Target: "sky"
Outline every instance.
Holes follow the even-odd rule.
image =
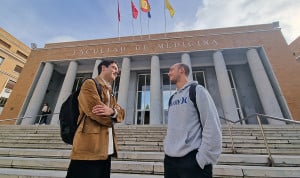
[[[133,36],[172,32],[230,27],[262,24],[266,24],[278,21],[284,37],[289,44],[300,35],[300,0],[169,0],[175,11],[175,16],[171,18],[168,11],[164,9],[164,0],[148,0],[151,6],[151,19],[149,19],[146,13],[139,11],[139,15],[137,19],[132,19],[131,0],[119,0],[121,19],[118,23],[118,0],[0,0],[0,27],[30,47],[31,43],[36,43],[38,48],[42,48],[47,43],[53,43],[69,41],[76,41],[119,37],[126,36]],[[139,0],[132,0],[137,8],[139,8]]]

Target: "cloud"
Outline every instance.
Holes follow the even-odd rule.
[[[274,21],[279,21],[282,32],[287,42],[290,43],[300,35],[300,19],[296,19],[300,17],[300,1],[296,0],[274,0],[270,1],[256,0],[241,0],[237,1],[211,0],[203,0],[203,5],[199,7],[197,13],[195,14],[196,22],[192,24],[187,24],[184,22],[179,22],[177,26],[176,25],[176,30],[206,29],[215,28],[228,27],[250,25],[262,24],[276,22]]]
[[[45,43],[53,43],[66,42],[73,41],[77,41],[74,37],[62,35],[63,36],[57,36],[52,38],[46,41],[48,42]]]

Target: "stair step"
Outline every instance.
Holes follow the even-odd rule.
[[[300,174],[300,168],[298,167],[270,167],[250,166],[240,166],[220,165],[215,165],[214,168],[214,177],[227,177],[225,176],[234,177],[272,177],[281,178],[285,177],[292,178],[299,178]]]
[[[300,167],[291,167],[287,168],[283,167],[268,167],[248,166],[241,166],[219,165],[215,165],[213,171],[214,177],[265,177],[284,178],[282,177],[291,178],[299,178],[300,172]],[[32,178],[60,178],[65,177],[67,171],[49,170],[44,170],[22,169],[0,168],[0,172],[1,178],[17,178],[21,177]],[[113,178],[163,178],[163,175],[132,174],[116,173],[112,173],[111,176]]]
[[[13,149],[7,150],[0,148],[0,163],[2,166],[9,167],[13,165],[12,162],[17,161],[26,161],[26,160],[30,161],[35,160],[43,162],[55,162],[56,160],[61,161],[62,159],[69,160],[70,150],[65,150],[59,151],[55,150],[51,150],[25,149],[27,150],[21,149]],[[221,155],[218,161],[219,165],[225,164],[232,165],[257,165],[268,166],[268,155],[249,155],[243,154],[245,155],[229,154],[221,154]],[[115,161],[130,161],[128,160],[134,161],[149,162],[153,161],[158,162],[163,162],[164,154],[163,152],[124,152],[120,151],[117,158],[112,159]],[[290,156],[286,155],[273,155],[272,158],[275,165],[288,166],[300,166],[300,155],[294,155]],[[45,163],[45,167],[48,165]],[[41,166],[44,166],[42,163]]]
[[[250,125],[248,126],[234,126],[231,128],[223,126],[223,144],[222,153],[217,163],[214,167],[214,177],[300,177],[300,126],[287,125],[283,126],[276,126],[264,125],[264,130],[271,153],[274,167],[268,167],[268,153],[266,149],[260,128],[256,125]],[[55,126],[0,126],[0,177],[23,177],[53,177],[57,174],[58,177],[64,177],[69,163],[69,157],[72,146],[61,142],[59,127]],[[119,147],[119,157],[112,160],[112,175],[119,176],[118,178],[131,178],[136,177],[154,176],[156,178],[162,178],[163,170],[163,142],[166,132],[166,126],[132,126],[116,125],[116,129]]]
[[[68,159],[70,154],[70,150],[66,150],[44,149],[14,149],[0,148],[0,156],[10,156],[15,157],[13,156],[24,157],[33,157],[54,158],[59,158]],[[256,160],[257,164],[267,164],[267,155],[255,155],[251,154],[249,155],[243,154],[245,155],[231,154],[221,154],[219,161],[220,164],[225,163],[230,164],[234,163],[238,163],[243,164],[241,163],[254,164]],[[164,152],[132,152],[120,151],[118,154],[118,159],[123,160],[144,160],[142,161],[151,160],[162,161],[164,157]],[[273,158],[276,164],[284,164],[297,166],[300,165],[300,157],[296,155],[272,155]]]
[[[20,169],[4,168],[0,168],[0,172],[1,178],[25,178],[26,175],[26,178],[65,178],[67,171],[47,170],[42,170],[24,169]],[[111,178],[163,178],[163,176],[161,175],[153,175],[133,174],[129,174],[115,173],[111,173]]]

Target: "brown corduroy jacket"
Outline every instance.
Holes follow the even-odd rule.
[[[103,102],[98,94],[96,86],[93,80],[91,79],[86,80],[82,85],[80,93],[78,97],[80,114],[78,120],[80,124],[75,134],[73,144],[71,155],[71,160],[106,160],[108,157],[108,153],[109,133],[108,128],[113,128],[114,122],[122,122],[124,118],[125,112],[117,103],[115,98],[112,94],[111,89],[105,85],[102,79],[97,75],[96,79],[99,83],[101,85]],[[101,102],[106,103],[108,102],[107,91],[109,91],[110,95],[110,107],[116,109],[118,114],[116,118],[112,118],[109,116],[98,116],[92,113],[92,107],[101,103]],[[117,141],[114,129],[113,129],[114,152],[113,156],[117,156]],[[81,118],[83,120],[80,122]]]

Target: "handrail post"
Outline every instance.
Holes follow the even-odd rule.
[[[229,131],[231,139],[231,143],[232,153],[235,154],[237,153],[236,148],[235,150],[234,144],[232,130],[231,131],[233,124],[231,123],[227,124],[229,125],[228,129],[229,127]]]
[[[274,165],[274,161],[271,154],[270,149],[268,145],[266,137],[264,131],[261,121],[261,119],[259,115],[256,116],[260,127],[261,131],[264,141],[264,143],[266,147],[268,154],[268,165],[269,167],[273,167]]]
[[[35,129],[35,132],[34,133],[36,134],[40,124],[41,118],[44,116],[40,115],[39,118],[37,125]]]

